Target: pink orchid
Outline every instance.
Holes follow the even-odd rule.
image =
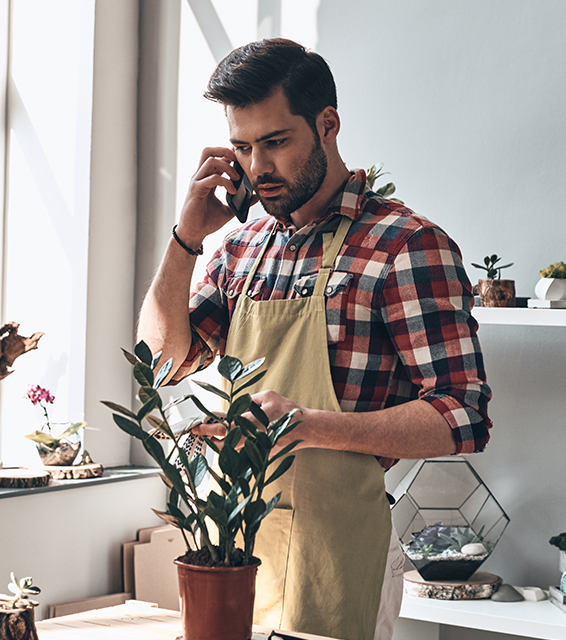
[[[40,385],[30,386],[30,387],[25,397],[27,398],[35,405],[39,402],[41,405],[41,401],[51,404],[54,402],[54,396],[50,394],[49,390],[42,388]]]

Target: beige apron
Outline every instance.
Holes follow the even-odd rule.
[[[265,626],[350,640],[373,640],[391,531],[390,509],[384,487],[384,472],[374,456],[320,449],[298,450],[290,471],[266,489],[265,501],[281,490],[283,495],[277,507],[263,522],[257,537],[254,554],[262,559],[257,585],[254,623]],[[327,329],[324,293],[336,258],[352,221],[343,216],[337,232],[323,235],[324,257],[312,296],[298,299],[254,301],[247,294],[269,242],[269,237],[247,278],[233,315],[227,340],[226,353],[247,363],[264,356],[267,375],[250,392],[272,389],[301,406],[322,410],[341,411],[331,379],[327,340]]]

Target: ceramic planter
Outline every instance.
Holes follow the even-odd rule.
[[[39,640],[35,624],[33,607],[23,609],[14,609],[6,610],[0,609],[0,638],[3,640]]]
[[[184,640],[249,640],[252,634],[253,610],[255,595],[255,585],[257,570],[260,563],[238,567],[206,567],[191,565],[175,560],[178,572],[180,594],[183,635]]]
[[[559,300],[566,299],[566,279],[550,278],[541,278],[535,286],[535,294],[539,300]]]
[[[566,551],[564,551],[560,550],[559,569],[560,572],[562,573],[566,572]]]
[[[516,307],[515,294],[515,284],[514,280],[502,280],[480,279],[478,282],[478,292],[480,296],[482,307]]]

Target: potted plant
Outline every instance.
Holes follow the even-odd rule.
[[[539,272],[541,278],[535,287],[535,293],[538,299],[543,300],[561,300],[566,298],[566,264],[563,261],[552,264]]]
[[[260,560],[253,556],[255,538],[263,519],[273,510],[280,498],[279,493],[266,503],[262,498],[263,489],[289,469],[294,459],[290,452],[300,441],[291,442],[272,456],[273,449],[280,439],[290,433],[299,423],[293,421],[294,410],[271,422],[245,389],[261,379],[266,372],[258,372],[265,359],[260,359],[244,366],[237,358],[225,357],[219,361],[218,371],[227,381],[227,392],[206,383],[197,383],[203,388],[221,397],[227,405],[227,414],[216,414],[208,410],[195,395],[186,395],[164,406],[158,390],[171,369],[172,361],[168,361],[153,375],[161,354],[153,355],[143,340],[135,346],[134,354],[123,352],[133,367],[133,374],[139,385],[139,396],[142,406],[137,413],[112,402],[103,402],[112,410],[115,423],[128,434],[141,441],[145,449],[161,469],[163,481],[170,489],[166,512],[153,510],[160,518],[181,530],[187,546],[187,553],[176,560],[179,578],[184,640],[247,640],[251,637],[256,574]],[[170,425],[170,409],[190,399],[208,419],[226,426],[226,434],[221,447],[209,438],[205,438],[209,447],[218,454],[218,468],[213,468],[201,452],[189,459],[182,442],[190,431],[191,424]],[[198,488],[208,472],[215,483],[204,497]],[[170,451],[162,446],[164,436],[173,443]],[[240,533],[244,548],[236,547],[236,537]],[[249,411],[262,427],[246,417]]]
[[[387,172],[383,172],[383,162],[379,166],[373,165],[366,172],[366,185],[377,194],[401,204],[405,204],[401,200],[389,197],[396,192],[396,187],[393,182],[389,182],[374,190],[374,185],[378,179],[383,177]]]
[[[25,398],[31,401],[33,405],[39,404],[43,410],[45,418],[45,422],[41,429],[25,436],[27,438],[35,442],[40,457],[44,466],[67,466],[73,464],[82,443],[77,433],[86,426],[86,422],[79,422],[72,424],[66,423],[66,428],[58,435],[53,435],[46,404],[52,404],[55,398],[49,391],[39,385],[30,386]]]
[[[0,594],[0,639],[5,640],[38,640],[34,617],[34,609],[39,603],[29,597],[40,593],[40,589],[33,585],[32,577],[28,577],[18,580],[12,571],[10,575],[11,583],[7,586],[13,595]]]
[[[501,270],[511,266],[515,263],[511,263],[504,265],[498,265],[501,259],[495,254],[484,257],[484,266],[472,262],[472,266],[486,271],[487,279],[478,279],[477,291],[480,297],[482,307],[515,307],[515,282],[512,280],[501,279]]]
[[[561,573],[566,572],[566,531],[557,536],[553,536],[549,541],[550,544],[557,547],[560,551],[559,569]]]

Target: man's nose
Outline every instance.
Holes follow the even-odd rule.
[[[255,177],[267,174],[273,173],[274,169],[274,165],[264,150],[258,149],[253,149],[251,155],[250,173]]]

